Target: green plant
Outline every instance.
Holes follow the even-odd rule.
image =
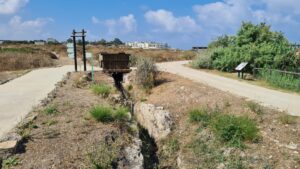
[[[130,91],[134,88],[133,87],[132,85],[128,85],[127,88],[128,91]]]
[[[177,140],[179,139],[173,138],[169,140],[168,139],[167,146],[167,151],[171,154],[178,152],[180,148],[180,142]]]
[[[258,137],[258,129],[254,121],[253,121],[247,117],[238,117],[231,115],[222,114],[217,116],[212,120],[211,125],[214,132],[221,140],[226,142],[230,145],[235,147],[242,148],[244,147],[243,141],[248,140],[252,141]]]
[[[207,126],[209,123],[211,119],[211,115],[209,114],[209,110],[206,108],[202,108],[200,109],[195,109],[190,111],[189,114],[189,118],[190,122],[202,122],[204,126]]]
[[[111,107],[99,106],[95,106],[90,109],[90,113],[94,119],[95,118],[97,121],[106,122],[110,122],[114,120],[113,115],[113,111]]]
[[[4,168],[8,168],[16,166],[19,164],[19,159],[15,157],[10,157],[7,159],[3,160],[2,165]]]
[[[92,168],[99,169],[111,169],[112,167],[113,161],[117,158],[118,152],[117,144],[115,143],[111,144],[111,145],[104,142],[100,142],[98,146],[92,147],[92,149],[88,154],[88,159],[90,160],[92,167]]]
[[[296,123],[296,119],[297,117],[289,115],[284,115],[280,116],[279,120],[280,120],[282,124],[295,124]]]
[[[47,115],[53,115],[59,113],[58,108],[57,110],[57,106],[53,105],[49,106],[47,106],[42,112]]]
[[[129,109],[126,107],[120,107],[115,111],[114,118],[114,119],[120,122],[123,122],[128,120],[129,116]]]
[[[247,105],[251,111],[257,114],[257,115],[261,115],[265,112],[263,112],[263,108],[258,104],[254,102],[248,102]]]
[[[92,84],[92,88],[91,86],[93,92],[98,95],[100,95],[104,97],[107,97],[111,92],[111,87],[105,84],[94,84],[93,86]]]
[[[137,63],[136,80],[138,84],[142,86],[142,87],[146,89],[150,89],[154,87],[156,79],[157,72],[157,68],[153,59],[149,58],[139,58]]]

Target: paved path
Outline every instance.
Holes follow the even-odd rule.
[[[42,99],[46,98],[48,94],[55,88],[55,84],[61,80],[66,73],[74,70],[74,67],[70,65],[71,66],[66,66],[54,68],[45,68],[34,70],[20,77],[0,86],[0,138],[6,133],[10,131],[15,126],[31,111],[33,107],[39,104]]]
[[[286,111],[290,115],[300,116],[300,96],[296,94],[291,94],[269,89],[239,81],[232,79],[227,78],[197,70],[192,69],[184,66],[183,65],[188,63],[188,61],[182,61],[178,62],[174,62],[162,63],[158,64],[158,68],[163,71],[169,72],[175,74],[188,78],[196,82],[202,83],[216,88],[223,91],[232,93],[232,94],[250,99],[251,100],[258,102],[264,105],[272,108],[276,108],[282,111]]]

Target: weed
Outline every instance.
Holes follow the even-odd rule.
[[[48,126],[50,126],[54,125],[58,123],[58,121],[54,120],[48,120],[48,121],[41,123]]]
[[[279,120],[280,120],[282,124],[295,124],[296,123],[296,119],[297,117],[289,115],[284,115],[280,116]]]
[[[189,118],[190,122],[201,122],[205,124],[208,124],[211,118],[208,112],[208,109],[206,108],[202,108],[200,109],[195,109],[190,111],[189,114]]]
[[[147,98],[141,98],[140,102],[141,101],[142,102],[146,102],[147,100]]]
[[[142,86],[142,87],[146,89],[150,89],[154,87],[156,79],[157,71],[157,69],[154,61],[150,58],[139,58],[137,63],[136,80],[138,84]]]
[[[94,86],[93,84],[91,88],[92,90],[95,94],[100,95],[104,97],[107,97],[111,92],[111,87],[105,84],[95,84]]]
[[[100,106],[96,106],[92,108],[91,107],[90,113],[94,119],[95,118],[97,121],[106,122],[110,122],[114,120],[113,115],[113,111],[111,107]]]
[[[57,110],[57,106],[51,105],[53,106],[49,106],[45,108],[42,112],[47,115],[53,115],[59,113],[58,108]]]
[[[128,85],[127,88],[128,91],[130,91],[134,88],[133,87],[132,85]]]
[[[212,61],[211,54],[208,52],[201,52],[203,53],[198,53],[195,60],[192,63],[192,67],[198,69],[211,69],[212,67]]]
[[[178,152],[180,148],[180,142],[177,140],[179,139],[173,138],[169,140],[168,139],[167,146],[167,152],[169,152],[171,154]]]
[[[248,102],[247,105],[251,111],[257,114],[257,115],[261,115],[265,112],[263,112],[263,108],[258,104],[254,102]]]
[[[114,115],[114,119],[118,121],[119,122],[123,122],[128,120],[129,116],[128,112],[129,114],[129,112],[128,108],[124,107],[119,107],[116,111]]]
[[[252,141],[258,137],[258,129],[254,121],[253,121],[247,117],[238,117],[231,115],[219,115],[214,118],[211,123],[212,128],[215,133],[221,140],[226,142],[230,145],[235,147],[242,148],[244,147],[243,142],[245,140],[250,140]]]
[[[112,168],[113,161],[116,159],[118,153],[118,149],[116,145],[114,143],[110,145],[106,143],[102,142],[100,142],[96,147],[92,147],[92,149],[88,154],[88,158],[92,165],[92,168],[99,169],[108,169]]]
[[[2,164],[3,168],[8,168],[16,166],[19,164],[19,159],[15,157],[10,157],[10,158],[3,160]]]

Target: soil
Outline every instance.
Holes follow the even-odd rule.
[[[19,163],[15,168],[20,168],[24,169],[31,168],[90,168],[91,164],[87,155],[92,147],[97,145],[101,142],[105,141],[110,136],[115,134],[122,135],[119,130],[118,126],[114,123],[105,123],[97,122],[89,116],[89,111],[92,106],[99,105],[109,105],[108,101],[105,99],[92,93],[89,87],[90,82],[80,81],[84,73],[73,73],[63,86],[59,87],[55,93],[55,98],[45,106],[35,108],[33,113],[38,113],[37,117],[30,126],[35,126],[30,129],[29,139],[24,144],[24,150],[15,155]],[[112,78],[109,77],[97,71],[96,76],[96,82],[108,83],[112,85]],[[42,111],[49,106],[55,106],[59,113],[52,115],[47,115]]]
[[[145,91],[134,85],[131,94],[137,101],[144,101],[158,106],[162,106],[172,112],[171,116],[174,122],[172,134],[164,141],[157,143],[159,151],[158,157],[160,161],[160,168],[176,168],[180,166],[184,168],[237,168],[241,166],[244,168],[300,168],[300,143],[299,139],[300,135],[300,119],[296,117],[292,117],[294,121],[293,124],[285,124],[279,119],[286,115],[282,112],[262,107],[263,113],[259,114],[251,111],[246,100],[233,95],[202,84],[196,83],[176,75],[165,73],[159,73],[157,86],[151,90]],[[202,107],[207,107],[220,110],[222,113],[231,114],[238,116],[247,116],[258,124],[260,138],[256,143],[250,142],[246,142],[246,147],[244,150],[236,148],[230,148],[225,144],[217,140],[210,129],[202,127],[198,124],[189,123],[188,112],[193,109]],[[173,139],[179,140],[179,147],[177,151],[168,151],[168,142]],[[202,151],[200,156],[192,151],[196,150],[190,147],[197,141],[205,146]]]

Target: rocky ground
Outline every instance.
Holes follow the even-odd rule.
[[[155,138],[158,149],[157,154],[159,161],[159,168],[184,168],[188,169],[201,168],[254,168],[278,168],[282,169],[293,168],[300,168],[300,144],[299,140],[300,132],[300,119],[295,117],[288,116],[281,112],[263,107],[257,104],[207,86],[202,84],[195,83],[189,80],[173,75],[166,73],[160,73],[158,77],[158,83],[156,87],[151,90],[143,90],[134,84],[134,75],[129,76],[129,83],[126,85],[132,85],[131,96],[138,102],[137,107],[138,120],[149,130],[149,134]],[[246,142],[245,149],[233,148],[218,140],[214,134],[208,127],[204,127],[198,124],[192,123],[188,120],[190,110],[203,107],[214,110],[217,110],[225,114],[230,114],[238,116],[247,116],[255,122],[259,129],[259,139],[253,142]],[[147,118],[139,118],[141,111],[150,111]],[[251,109],[249,105],[256,105],[256,110]]]

